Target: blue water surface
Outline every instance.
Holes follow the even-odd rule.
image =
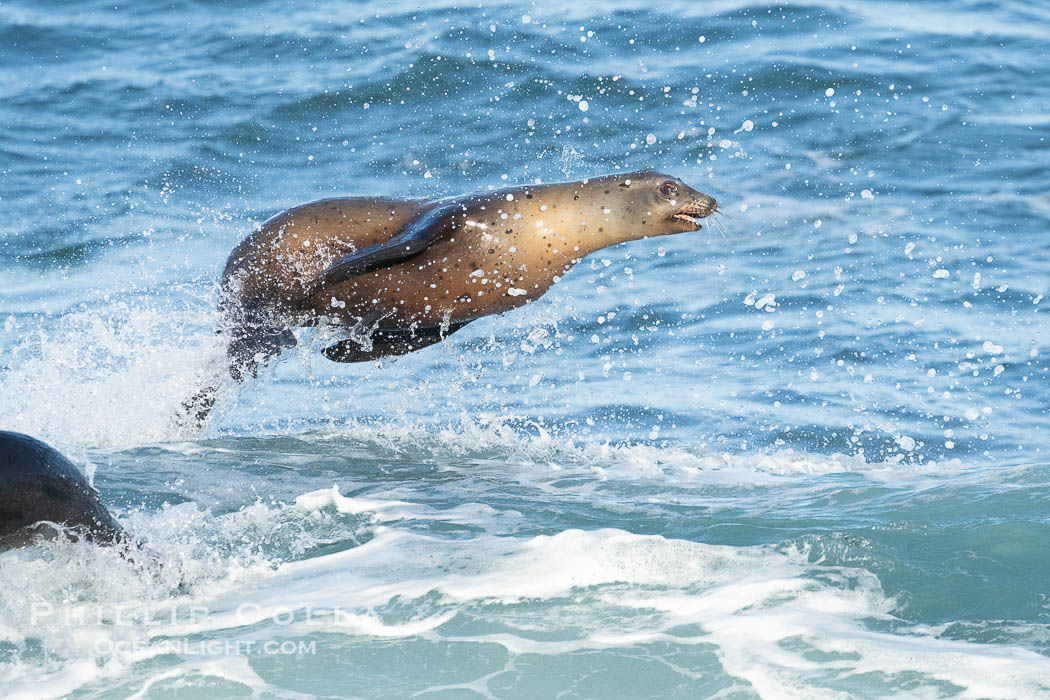
[[[0,24],[0,427],[47,439],[85,469],[122,523],[165,561],[152,571],[81,543],[52,543],[0,555],[0,690],[5,697],[606,697],[1034,697],[1050,695],[1050,412],[1050,5],[1026,2],[756,2],[403,3],[110,3],[3,0]],[[628,243],[588,256],[538,303],[474,323],[445,342],[382,364],[338,365],[323,358],[324,332],[297,330],[299,347],[244,387],[225,386],[216,412],[201,432],[174,424],[172,414],[222,360],[215,301],[227,253],[256,224],[292,205],[337,194],[427,198],[644,168],[666,171],[718,199],[722,211],[699,232]]]

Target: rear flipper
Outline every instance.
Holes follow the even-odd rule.
[[[234,329],[227,351],[230,375],[238,382],[242,382],[249,376],[253,378],[257,377],[259,368],[278,356],[284,349],[294,347],[297,343],[294,335],[290,329],[272,325],[241,325]]]
[[[259,369],[275,358],[286,348],[294,347],[297,343],[294,335],[290,329],[268,323],[244,323],[238,325],[229,331],[230,339],[227,349],[228,370],[230,375],[239,384],[249,377],[257,377]],[[199,427],[203,424],[215,403],[222,377],[214,377],[207,385],[181,405],[177,421],[182,424],[190,424]]]
[[[451,323],[446,327],[437,326],[409,328],[376,328],[371,336],[371,346],[367,347],[356,340],[348,339],[340,341],[326,348],[322,353],[330,360],[343,363],[365,362],[388,356],[395,356],[407,354],[442,341],[450,335],[467,325],[469,321]]]

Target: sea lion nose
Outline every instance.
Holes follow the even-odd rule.
[[[700,193],[694,204],[703,216],[707,216],[713,213],[717,208],[717,202],[715,199],[708,195]]]

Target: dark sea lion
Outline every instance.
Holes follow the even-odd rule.
[[[60,453],[41,441],[20,433],[0,431],[0,551],[25,546],[39,539],[54,539],[63,529],[70,534],[104,545],[111,545],[128,541],[125,532],[105,508],[96,492],[76,467]]]
[[[325,199],[288,209],[265,222],[232,250],[223,275],[223,304],[230,373],[238,382],[295,342],[291,327],[322,324],[344,328],[348,337],[324,350],[327,358],[341,362],[358,362],[407,353],[435,343],[478,318],[514,309],[540,297],[580,259],[598,250],[627,241],[699,230],[700,220],[716,211],[716,201],[671,176],[649,170],[554,184],[527,185],[439,200],[401,200],[366,197]],[[209,414],[216,390],[209,386],[183,406],[185,413],[200,423]]]

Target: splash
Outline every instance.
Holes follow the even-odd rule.
[[[222,359],[222,350],[212,329],[218,318],[212,303],[204,302],[197,308],[173,308],[161,298],[132,299],[71,311],[28,333],[11,348],[5,368],[0,369],[0,386],[5,399],[0,406],[0,422],[5,428],[33,435],[62,449],[90,447],[114,448],[176,439],[182,434],[172,421],[177,407],[200,387],[210,368]]]

